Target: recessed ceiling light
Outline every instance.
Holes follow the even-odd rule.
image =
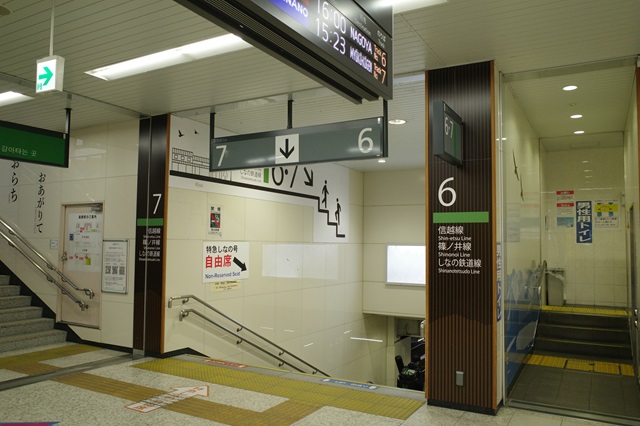
[[[405,124],[406,122],[406,120],[402,119],[390,119],[389,122],[389,124],[398,125]]]
[[[574,134],[582,134],[586,133],[582,130],[577,130],[579,131],[574,131]]]
[[[33,99],[33,98],[16,92],[10,91],[0,93],[0,106],[4,106],[21,102]]]
[[[252,46],[240,38],[232,34],[229,34],[213,38],[171,49],[147,55],[104,67],[85,72],[88,74],[108,81],[126,77],[193,61],[251,47]]]
[[[570,85],[563,87],[563,90],[566,91],[572,91],[577,89],[577,86],[573,85]]]
[[[581,118],[584,117],[580,114],[574,114],[573,116],[572,114],[570,118],[575,119]]]

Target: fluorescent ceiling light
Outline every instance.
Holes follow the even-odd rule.
[[[382,3],[386,6],[392,5],[394,14],[402,13],[413,10],[446,3],[449,0],[382,0]]]
[[[85,72],[91,75],[108,81],[126,77],[193,61],[218,55],[251,47],[252,46],[240,38],[232,34],[222,36],[159,52],[111,65]]]
[[[383,343],[383,340],[377,339],[364,338],[354,337],[350,337],[351,340],[366,341],[379,343]]]
[[[382,158],[380,159],[378,159],[378,163],[386,163],[386,160]]]
[[[574,134],[582,134],[586,133],[582,130],[577,130],[579,131],[575,131]]]
[[[10,91],[0,93],[0,106],[4,106],[21,102],[33,99],[33,98],[16,92]]]
[[[573,114],[575,115],[571,115],[570,118],[575,119],[582,118],[582,115],[580,114]]]
[[[395,119],[391,119],[387,122],[390,124],[395,125],[401,125],[406,123],[406,120],[397,118]]]
[[[566,91],[572,91],[577,89],[577,86],[573,85],[570,85],[563,87],[563,90]]]

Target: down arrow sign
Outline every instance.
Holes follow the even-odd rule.
[[[285,139],[285,143],[284,152],[282,148],[279,149],[279,150],[284,156],[287,160],[289,158],[294,151],[295,149],[295,147],[291,147],[291,149],[290,150],[289,143],[289,138]]]

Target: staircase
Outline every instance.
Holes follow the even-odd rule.
[[[0,275],[0,353],[10,351],[57,343],[66,342],[66,332],[54,329],[54,320],[42,317],[43,311],[42,307],[31,306],[31,296],[20,295],[20,286],[10,284],[10,275]]]
[[[596,314],[583,312],[555,311],[542,310],[540,316],[535,341],[535,353],[550,352],[576,356],[576,357],[618,360],[632,360],[632,355],[628,320],[627,316],[602,310]]]

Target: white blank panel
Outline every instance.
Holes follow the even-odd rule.
[[[425,261],[426,251],[425,246],[399,246],[389,245],[387,248],[387,283],[407,284],[416,285],[425,285],[426,281],[426,270]]]

